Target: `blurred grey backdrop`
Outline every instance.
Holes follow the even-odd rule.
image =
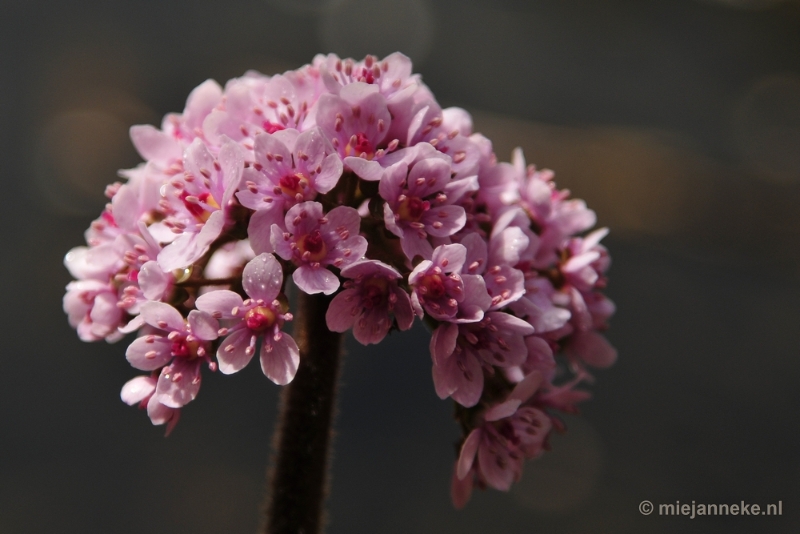
[[[455,512],[448,499],[456,427],[451,406],[434,395],[424,327],[364,350],[350,339],[342,379],[329,511],[330,533],[531,533],[800,532],[800,353],[800,4],[795,0],[435,0],[145,0],[132,2],[4,0],[0,17],[0,143],[2,182],[0,289],[4,349],[0,353],[0,533],[191,533],[255,532],[269,459],[278,391],[254,366],[231,378],[207,373],[201,396],[187,408],[171,438],[118,398],[120,386],[136,374],[124,359],[124,344],[82,344],[68,325],[60,301],[69,278],[61,259],[104,205],[103,186],[139,160],[126,134],[131,123],[159,123],[164,113],[181,110],[191,89],[209,77],[222,82],[252,68],[270,74],[307,64],[318,51],[358,56],[405,51],[441,103],[468,109],[503,159],[521,145],[529,162],[555,169],[557,182],[596,209],[613,257],[609,294],[619,307],[608,336],[620,351],[619,362],[599,376],[581,416],[567,419],[568,433],[553,440],[554,451],[527,465],[522,482],[510,493],[477,492],[465,511]],[[642,517],[637,506],[642,502],[783,503],[782,517]]]

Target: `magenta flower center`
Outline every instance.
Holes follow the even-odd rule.
[[[206,210],[202,203],[217,209],[219,209],[219,205],[210,193],[206,192],[196,196],[200,203],[187,201],[187,198],[191,195],[184,189],[180,197],[188,211],[197,219],[201,222],[206,222],[212,213]]]
[[[430,207],[430,203],[422,200],[418,197],[406,197],[400,204],[397,212],[400,218],[405,221],[416,222],[420,220],[424,214]]]
[[[267,133],[272,134],[278,131],[284,130],[285,128],[283,125],[269,121],[264,121],[262,126]]]
[[[171,352],[173,356],[182,358],[193,359],[198,356],[198,349],[203,345],[202,342],[196,340],[188,342],[186,338],[181,338],[173,341],[171,348]]]
[[[345,151],[348,156],[351,154],[357,156],[363,153],[367,154],[367,159],[371,159],[374,154],[374,148],[367,137],[364,133],[359,133],[355,135],[355,143],[351,142],[348,142]]]
[[[424,293],[425,297],[440,298],[446,294],[446,290],[442,276],[438,274],[431,274],[423,277],[419,286],[426,288]]]
[[[315,231],[302,237],[298,242],[298,249],[305,260],[317,262],[323,260],[327,255],[327,247],[318,229]]]
[[[303,195],[305,190],[308,186],[309,182],[308,178],[301,173],[297,173],[293,175],[286,176],[280,179],[279,185],[282,191],[287,195],[294,197],[298,194]]]
[[[245,316],[244,320],[247,327],[249,330],[257,332],[262,332],[273,326],[276,320],[276,315],[270,308],[259,306],[248,311]]]

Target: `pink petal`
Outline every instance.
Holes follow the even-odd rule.
[[[383,340],[391,327],[391,323],[388,312],[385,308],[375,308],[371,310],[365,310],[354,324],[353,331],[355,339],[364,345],[376,344]]]
[[[459,510],[463,508],[470,499],[473,486],[473,477],[469,476],[459,480],[455,468],[454,470],[451,482],[451,499],[455,508]]]
[[[183,316],[174,308],[168,304],[160,302],[151,301],[142,305],[141,310],[141,315],[148,324],[163,330],[174,330],[183,332],[187,329]]]
[[[527,235],[518,227],[510,227],[505,229],[496,236],[493,237],[490,242],[490,261],[495,264],[507,264],[514,267],[520,260],[520,253],[527,249],[530,241]]]
[[[525,338],[525,342],[528,349],[528,357],[526,363],[526,368],[532,368],[544,372],[551,370],[556,366],[552,349],[547,341],[537,336],[529,336]]]
[[[147,409],[148,415],[154,425],[159,425],[164,424],[171,419],[175,410],[162,404],[153,396],[148,402]]]
[[[487,266],[487,261],[488,257],[486,241],[477,233],[470,233],[461,239],[460,243],[466,248],[466,256],[464,265],[465,273],[472,274],[479,274],[483,273]]]
[[[226,140],[220,149],[218,156],[223,175],[223,194],[221,208],[227,206],[237,188],[240,186],[244,164],[245,157],[244,150],[239,144],[234,142],[227,137]]]
[[[315,268],[307,265],[303,265],[293,272],[293,279],[298,288],[308,294],[323,293],[327,295],[334,293],[339,288],[340,284],[339,279],[330,271],[322,267]]]
[[[457,389],[451,395],[454,400],[465,407],[471,407],[476,405],[480,399],[483,389],[484,379],[482,367],[476,358],[466,353],[462,353],[463,355],[457,355],[453,359],[453,380],[456,381]],[[462,373],[455,363],[456,358],[460,358],[466,370]],[[469,377],[465,374],[469,372]]]
[[[352,235],[346,239],[340,241],[336,244],[334,253],[329,252],[326,262],[335,261],[335,259],[342,258],[343,262],[341,264],[343,267],[351,263],[363,259],[368,247],[368,242],[363,236],[357,235]]]
[[[155,391],[156,383],[156,379],[149,376],[138,376],[128,381],[123,387],[120,394],[121,398],[126,404],[131,405],[137,404],[149,396]]]
[[[358,296],[358,290],[350,288],[343,291],[335,296],[329,305],[326,315],[326,322],[328,329],[334,332],[345,332],[353,326],[360,308],[360,303],[357,298]],[[353,299],[350,301],[346,300],[349,298]]]
[[[458,323],[476,322],[482,319],[486,310],[491,306],[491,297],[487,294],[485,283],[481,275],[461,275],[464,285],[464,292],[465,296],[463,301],[459,303]]]
[[[454,353],[459,330],[457,325],[453,323],[442,323],[433,332],[430,343],[430,349],[433,361],[441,365]]]
[[[243,306],[243,298],[238,294],[229,290],[215,290],[204,294],[198,297],[195,302],[196,309],[212,314],[216,312],[220,313],[222,318],[228,319],[235,317],[230,313],[234,308]]]
[[[124,326],[118,328],[118,332],[125,334],[131,333],[137,330],[142,327],[145,323],[141,315],[138,315],[132,319]]]
[[[322,205],[317,202],[307,201],[298,204],[289,209],[285,216],[285,228],[291,233],[299,235],[305,235],[318,228],[318,220],[324,216]],[[295,219],[299,219],[296,225]],[[348,208],[354,211],[358,212],[352,208]],[[304,212],[306,216],[301,216]]]
[[[344,157],[344,164],[358,176],[367,181],[379,181],[383,175],[384,171],[383,167],[378,162],[368,160],[358,157]]]
[[[434,252],[431,244],[427,239],[419,237],[416,232],[411,231],[409,232],[403,232],[401,239],[401,247],[404,253],[409,260],[413,260],[417,256],[427,259],[431,258]],[[386,227],[390,227],[388,223]]]
[[[412,326],[415,316],[413,311],[408,293],[396,286],[393,291],[397,298],[395,303],[393,312],[399,329],[402,331],[408,330]]]
[[[466,259],[466,249],[463,245],[457,244],[443,245],[436,248],[433,253],[431,260],[434,265],[442,266],[445,261],[444,272],[460,272],[463,265]]]
[[[270,243],[275,253],[285,260],[291,260],[293,253],[291,246],[292,241],[284,238],[284,230],[277,224],[273,224],[270,229]]]
[[[456,390],[457,386],[452,379],[454,364],[451,360],[447,360],[442,365],[438,365],[434,360],[432,368],[432,375],[436,393],[440,399],[444,399],[448,397]]]
[[[329,231],[335,231],[341,227],[345,228],[351,235],[357,235],[360,229],[361,218],[356,209],[345,206],[340,206],[331,210],[325,217],[329,221],[320,228]]]
[[[528,322],[523,320],[508,313],[498,312],[488,312],[487,317],[491,319],[492,324],[503,330],[509,331],[519,335],[526,336],[534,333],[534,329]]]
[[[146,160],[153,160],[165,163],[172,159],[180,159],[182,154],[181,148],[179,144],[167,134],[150,125],[138,125],[130,127],[130,136],[133,143],[140,155]]]
[[[244,268],[242,275],[242,282],[245,292],[252,298],[257,300],[262,298],[266,303],[270,303],[279,295],[283,282],[283,274],[281,266],[272,254],[263,253],[248,262]]]
[[[171,350],[171,343],[167,339],[160,336],[153,336],[151,344],[146,341],[151,336],[142,336],[133,341],[128,347],[126,351],[126,358],[133,367],[145,371],[149,371],[157,369],[167,364],[172,357]]]
[[[219,370],[224,374],[232,374],[241,370],[249,363],[255,353],[254,349],[252,353],[247,354],[246,350],[250,345],[253,334],[250,330],[245,328],[237,331],[222,340],[217,352],[217,357]]]
[[[434,207],[424,216],[423,221],[426,225],[426,231],[431,235],[435,237],[446,237],[454,234],[463,228],[466,222],[466,213],[463,207],[451,205],[443,205],[445,206]],[[432,224],[440,223],[442,227],[437,227]]]
[[[284,333],[278,341],[270,339],[264,341],[261,349],[260,358],[263,373],[271,380],[278,385],[286,385],[292,381],[298,369],[300,358],[299,350],[295,342],[292,337]],[[268,350],[271,346],[272,350]]]
[[[521,402],[527,401],[539,388],[543,381],[543,377],[541,373],[537,371],[533,371],[517,384],[509,395],[507,400],[518,400]]]
[[[593,367],[604,368],[611,366],[617,360],[617,350],[608,342],[604,336],[594,331],[576,332],[573,339],[569,342],[565,348],[565,353],[581,359]]]
[[[506,418],[514,414],[522,402],[518,399],[509,399],[488,409],[484,414],[485,421],[496,421],[500,419]]]
[[[470,433],[462,445],[456,466],[456,472],[458,479],[463,479],[468,475],[472,468],[478,449],[482,435],[480,428],[475,428]]]
[[[274,206],[269,209],[257,210],[251,217],[248,226],[248,235],[252,249],[258,254],[274,252],[274,247],[271,241],[271,229],[273,225],[280,226],[283,222],[283,215],[281,206]]]
[[[480,446],[478,453],[479,468],[481,473],[489,486],[502,491],[508,491],[513,481],[514,474],[511,468],[511,462],[508,461],[507,451],[501,449],[501,444],[496,447]],[[505,468],[499,467],[497,459],[499,457],[506,460],[503,464]],[[495,454],[491,453],[495,450]]]
[[[190,361],[180,358],[176,358],[171,365],[164,368],[159,377],[154,397],[163,405],[173,408],[179,408],[196,398],[199,391],[201,380],[200,368],[201,360]]]
[[[451,181],[451,170],[448,162],[438,158],[428,158],[417,162],[411,168],[409,172],[407,181],[410,194],[419,197],[426,197],[437,191],[441,191]],[[422,184],[417,185],[418,178],[423,178]]]
[[[203,311],[193,310],[188,313],[188,321],[192,334],[201,340],[208,341],[217,339],[218,335],[219,325],[218,321],[210,314]]]
[[[274,180],[275,182],[284,176],[292,173],[292,154],[282,141],[273,135],[268,133],[263,133],[256,136],[253,149],[256,160],[263,168],[262,172]]]
[[[392,280],[398,279],[402,277],[400,273],[391,266],[377,260],[363,259],[348,265],[341,269],[342,276],[349,278],[354,278],[361,276],[379,275]]]
[[[161,300],[169,287],[172,276],[163,272],[156,261],[148,261],[142,267],[139,272],[138,281],[140,287],[145,297],[149,300]]]
[[[333,189],[336,185],[343,172],[343,165],[341,160],[338,155],[334,153],[329,155],[323,160],[319,174],[317,174],[314,180],[314,188],[321,193],[326,193]]]
[[[180,236],[168,246],[161,250],[158,256],[158,262],[163,271],[168,272],[188,266],[205,254],[212,242],[216,240],[219,236],[225,224],[225,218],[222,210],[217,210],[212,213],[198,234],[185,233]]]
[[[184,120],[188,128],[191,130],[202,127],[203,120],[219,103],[222,98],[222,89],[216,81],[209,79],[198,86],[192,91],[187,99],[187,103],[183,115]]]
[[[379,193],[382,198],[388,202],[395,202],[397,198],[402,192],[402,182],[406,179],[408,171],[408,165],[401,161],[389,167],[385,170],[384,174],[379,183]]]

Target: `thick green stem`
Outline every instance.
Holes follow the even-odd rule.
[[[325,316],[331,297],[323,295],[307,295],[301,292],[299,296],[299,309],[295,321],[294,336],[300,349],[300,363],[295,379],[283,390],[279,419],[276,430],[275,447],[269,492],[265,508],[266,520],[263,532],[267,534],[319,534],[324,526],[324,501],[327,494],[329,449],[331,438],[343,335],[327,329]]]

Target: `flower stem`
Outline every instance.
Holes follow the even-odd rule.
[[[343,336],[328,329],[325,316],[331,297],[320,294],[310,295],[299,292],[299,311],[296,316],[293,334],[300,350],[300,364],[295,378],[283,391],[274,445],[275,451],[269,491],[265,505],[266,523],[264,534],[319,534],[324,524],[323,504],[327,493],[328,461]]]

